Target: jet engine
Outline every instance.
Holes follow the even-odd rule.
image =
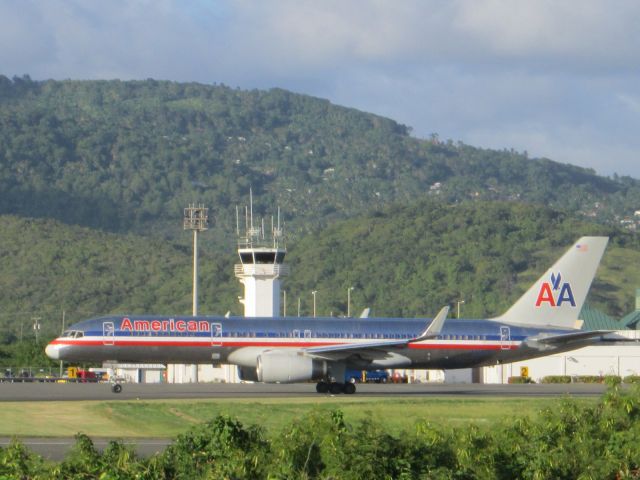
[[[241,380],[254,382],[259,381],[257,375],[256,368],[246,367],[240,367],[239,365],[238,370],[238,375],[240,379]]]
[[[290,383],[294,382],[321,379],[325,377],[327,373],[327,361],[313,359],[304,355],[278,352],[266,352],[257,357],[257,375],[258,381],[268,383]]]

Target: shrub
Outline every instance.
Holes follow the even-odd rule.
[[[576,381],[579,383],[584,383],[591,384],[602,383],[604,382],[604,378],[603,376],[591,375],[581,375],[576,377]]]
[[[622,377],[617,375],[606,375],[604,378],[604,383],[609,387],[614,387],[620,385],[622,382]]]
[[[508,378],[508,383],[511,384],[524,384],[535,383],[531,378],[531,377],[516,376],[512,376]]]
[[[337,410],[327,411],[318,410],[310,412],[299,419],[286,426],[281,433],[272,442],[272,449],[275,453],[271,474],[277,473],[279,478],[317,478],[326,468],[325,459],[334,455],[333,451],[336,447],[336,443],[347,428],[341,411]]]
[[[196,426],[186,433],[178,436],[172,445],[165,450],[159,462],[160,468],[164,470],[165,478],[180,479],[209,478],[257,479],[266,477],[265,470],[269,453],[269,445],[263,436],[263,431],[257,426],[244,427],[239,421],[221,415],[204,424]]]
[[[5,448],[0,448],[0,479],[16,479],[47,478],[47,471],[43,459],[39,456],[31,452],[19,441],[13,439],[9,445]]]
[[[541,383],[550,384],[571,383],[572,379],[572,377],[567,375],[552,375],[550,376],[545,376],[541,381]]]

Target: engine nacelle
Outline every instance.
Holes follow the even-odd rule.
[[[327,373],[327,362],[320,360],[316,360],[303,355],[278,352],[266,352],[257,357],[257,375],[258,381],[268,383],[288,383],[311,380],[316,380],[324,378]]]
[[[244,367],[238,366],[238,377],[243,381],[248,381],[255,382],[259,381],[258,378],[256,368]]]

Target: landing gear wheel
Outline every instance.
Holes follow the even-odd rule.
[[[122,385],[118,384],[113,384],[111,388],[112,392],[117,394],[121,393],[122,389]]]
[[[329,392],[332,394],[338,394],[342,393],[343,389],[343,384],[338,383],[336,382],[332,382],[329,387]]]
[[[353,383],[346,383],[344,386],[343,390],[345,394],[354,394],[356,391],[356,385]]]
[[[316,392],[319,393],[324,394],[328,392],[329,390],[329,384],[323,381],[321,381],[316,384]]]

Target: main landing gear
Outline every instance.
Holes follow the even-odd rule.
[[[120,377],[112,377],[110,380],[111,387],[111,391],[116,394],[118,394],[122,392],[123,386],[122,388],[122,383],[123,379]]]
[[[323,394],[327,393],[336,394],[344,393],[347,394],[353,394],[356,392],[356,388],[355,384],[349,382],[345,383],[331,382],[321,381],[316,384],[316,392]]]

